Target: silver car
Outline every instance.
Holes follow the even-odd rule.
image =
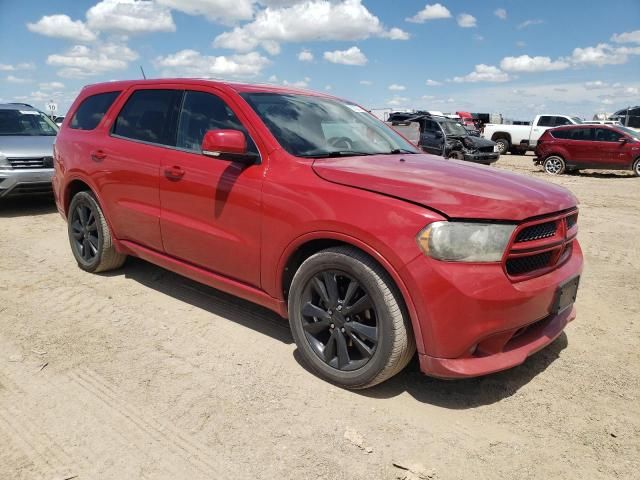
[[[52,193],[51,181],[53,173],[53,145],[59,128],[45,114],[26,104],[0,104],[0,198],[12,195],[28,195]]]

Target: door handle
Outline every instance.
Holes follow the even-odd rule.
[[[172,181],[178,181],[184,176],[185,172],[181,167],[177,166],[172,166],[174,167],[169,167],[164,170],[164,173],[167,178]]]
[[[100,162],[104,160],[107,156],[105,152],[101,150],[95,150],[90,153],[91,157],[92,160],[96,162]]]

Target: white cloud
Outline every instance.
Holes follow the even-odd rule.
[[[626,32],[619,34],[615,34],[611,37],[611,41],[618,43],[640,43],[640,30],[636,30],[631,32]]]
[[[15,65],[10,64],[6,64],[0,63],[0,71],[9,71],[26,70],[30,70],[35,69],[35,65],[31,62],[25,62],[23,63],[19,63]]]
[[[388,86],[388,89],[392,91],[402,91],[406,90],[406,86],[398,84],[392,84]]]
[[[477,19],[473,16],[469,14],[465,13],[461,13],[461,14],[457,16],[457,22],[460,27],[465,28],[469,28],[476,27],[477,25]]]
[[[593,47],[579,48],[575,48],[570,56],[567,60],[577,66],[597,66],[623,64],[627,62],[630,55],[640,55],[640,47],[614,47],[608,44],[601,43]]]
[[[157,3],[178,11],[191,15],[203,15],[209,20],[215,22],[219,21],[225,23],[241,20],[248,20],[252,18],[254,13],[253,0],[156,0]]]
[[[409,98],[401,96],[395,96],[387,102],[388,105],[393,106],[401,106],[405,105],[409,102]]]
[[[588,90],[603,89],[609,87],[609,84],[605,82],[599,80],[597,81],[589,81],[584,84],[584,87]]]
[[[63,83],[55,81],[51,82],[40,83],[38,87],[42,90],[59,90],[64,88],[65,86]]]
[[[366,64],[368,60],[358,47],[354,46],[346,50],[325,51],[323,56],[328,61],[332,63],[342,64],[347,65],[362,66]]]
[[[386,30],[378,18],[374,15],[362,4],[362,0],[345,0],[338,3],[327,0],[308,0],[304,2],[282,7],[269,7],[258,12],[252,22],[220,34],[214,39],[213,46],[241,51],[249,51],[260,45],[271,53],[278,50],[280,42],[300,42],[324,40],[340,40],[347,41],[364,39],[374,36],[393,39],[404,39],[409,37],[398,29]]]
[[[302,80],[290,82],[286,80],[285,79],[282,83],[283,85],[298,88],[304,88],[308,87],[309,83],[311,79],[312,78],[306,77]]]
[[[103,31],[115,31],[130,34],[150,32],[171,32],[176,30],[170,9],[153,1],[121,0],[103,0],[88,10],[86,14],[88,26],[92,29]]]
[[[502,20],[506,20],[507,18],[507,11],[503,8],[499,8],[494,11],[494,15],[500,19]]]
[[[550,57],[537,56],[533,57],[526,55],[522,55],[517,57],[504,57],[500,63],[500,68],[505,71],[512,72],[539,72],[563,70],[571,66],[567,62],[560,60],[552,61]]]
[[[361,80],[359,83],[362,85],[366,86],[370,86],[373,85],[373,82],[369,80]]]
[[[526,46],[526,42],[522,41],[517,41],[516,44],[517,47],[520,48],[524,48]]]
[[[530,26],[539,25],[544,23],[544,21],[539,19],[529,19],[517,25],[517,29],[521,30]]]
[[[449,10],[445,7],[439,3],[430,5],[428,4],[424,7],[425,8],[414,15],[415,16],[406,19],[406,21],[414,23],[423,23],[429,20],[442,19],[450,18],[451,14]]]
[[[298,60],[308,62],[313,61],[314,57],[312,53],[308,50],[302,50],[298,55]]]
[[[109,71],[126,69],[129,62],[138,58],[138,54],[125,45],[110,43],[106,43],[94,47],[90,47],[83,45],[75,45],[62,54],[52,54],[47,57],[46,64],[56,67],[62,67],[57,72],[59,76],[68,78],[83,77],[102,74]]]
[[[154,65],[161,70],[164,76],[197,77],[252,77],[261,73],[262,69],[270,63],[268,59],[256,52],[239,55],[223,56],[207,56],[189,48],[163,57],[159,56],[154,60]]]
[[[383,31],[380,35],[382,38],[386,38],[392,40],[407,40],[410,38],[410,34],[397,27],[394,27],[387,31]]]
[[[8,75],[5,80],[10,83],[28,83],[32,82],[32,80],[28,78],[17,77],[13,75]]]
[[[44,16],[35,23],[27,23],[27,28],[32,32],[50,37],[67,39],[82,42],[90,42],[96,40],[96,35],[80,20],[73,21],[69,16],[60,14],[58,15]]]
[[[442,82],[436,81],[431,79],[427,79],[425,83],[428,86],[438,86],[442,85]]]
[[[462,77],[454,77],[452,82],[461,83],[492,82],[505,82],[510,80],[509,75],[498,68],[497,67],[484,64],[475,65],[474,71]]]

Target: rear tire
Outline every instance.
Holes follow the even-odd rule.
[[[510,150],[511,146],[510,142],[507,138],[501,137],[494,140],[498,149],[498,153],[500,153],[500,155],[504,155]]]
[[[551,155],[544,160],[543,164],[543,168],[546,173],[552,175],[560,175],[564,173],[566,168],[565,162],[563,158],[557,155]]]
[[[635,176],[640,177],[640,157],[636,159],[634,164],[633,167],[633,172]]]
[[[68,234],[72,252],[80,268],[86,271],[95,273],[107,271],[119,268],[124,264],[127,256],[116,251],[110,230],[103,213],[93,193],[89,191],[81,191],[74,196],[69,207],[68,222]]]
[[[364,389],[385,381],[402,370],[415,354],[415,344],[408,315],[401,296],[393,282],[384,269],[365,253],[353,247],[345,246],[327,249],[314,254],[303,262],[294,276],[290,290],[288,303],[290,324],[293,336],[304,363],[319,376],[342,387],[352,389]]]

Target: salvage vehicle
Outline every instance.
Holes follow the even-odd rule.
[[[55,144],[54,191],[58,210],[66,220],[70,247],[79,268],[89,272],[103,272],[121,267],[129,254],[270,309],[288,319],[301,360],[321,377],[345,388],[366,388],[386,380],[402,370],[417,351],[422,373],[445,378],[473,377],[517,366],[558,337],[575,315],[574,302],[584,261],[577,237],[577,200],[567,189],[527,177],[425,154],[389,127],[356,104],[324,94],[289,88],[191,79],[114,81],[85,87],[73,103]]]
[[[628,107],[621,110],[615,112],[610,118],[611,120],[615,120],[619,121],[622,125],[636,130],[640,130],[640,106],[633,107]]]
[[[499,159],[495,142],[490,141],[470,132],[460,123],[444,116],[434,115],[427,112],[420,112],[410,113],[396,112],[389,115],[387,122],[393,128],[411,140],[425,152],[448,158],[489,165]],[[417,143],[415,139],[416,135],[409,130],[419,130]]]
[[[53,164],[52,147],[59,128],[51,121],[47,115],[27,104],[11,103],[9,104],[0,104],[0,197],[30,195],[51,194],[52,190],[51,180],[53,173]]]
[[[561,127],[548,130],[540,137],[535,153],[534,164],[542,165],[545,172],[552,175],[558,175],[568,171],[577,171],[585,169],[632,170],[636,176],[640,176],[640,133],[630,128],[619,126],[583,124],[574,126]]]
[[[489,124],[485,124],[483,132],[483,137],[495,141],[500,154],[505,154],[509,152],[516,154],[523,154],[527,151],[535,149],[539,138],[547,129],[559,126],[583,123],[580,118],[571,116],[551,114],[545,114],[543,115],[537,115],[530,126],[521,125]]]

